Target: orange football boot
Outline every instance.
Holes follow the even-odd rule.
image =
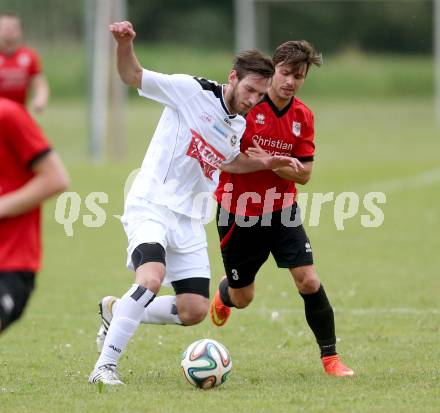
[[[228,319],[231,313],[231,308],[225,305],[224,304],[221,299],[219,290],[217,290],[212,301],[210,305],[210,314],[212,322],[217,326],[220,327],[224,325]]]
[[[334,355],[322,357],[322,362],[325,372],[329,375],[342,377],[345,376],[354,376],[354,371],[343,364],[340,360],[338,354]]]

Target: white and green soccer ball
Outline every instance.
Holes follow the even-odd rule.
[[[211,339],[201,339],[190,344],[183,354],[181,364],[184,375],[190,384],[199,388],[207,389],[221,385],[227,378],[232,368],[232,361],[228,351],[221,343]]]

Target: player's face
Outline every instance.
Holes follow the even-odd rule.
[[[261,100],[267,92],[271,82],[271,78],[265,78],[257,74],[248,74],[239,81],[234,70],[232,71],[229,77],[229,83],[232,92],[229,100],[227,103],[230,109],[233,113],[246,113],[261,101]]]
[[[16,17],[8,16],[0,17],[0,42],[7,44],[18,42],[21,38],[22,34],[20,21]]]
[[[290,100],[299,90],[302,86],[305,80],[307,68],[306,64],[301,65],[300,67],[295,70],[289,65],[285,65],[282,63],[278,63],[275,68],[275,72],[271,86],[271,91],[276,95],[278,99],[283,100]]]

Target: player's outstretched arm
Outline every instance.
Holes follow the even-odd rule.
[[[0,219],[20,215],[29,211],[37,207],[45,200],[55,194],[66,190],[69,183],[69,178],[62,162],[55,152],[50,152],[32,166],[34,177],[23,186],[16,190],[0,197]]]
[[[132,25],[129,21],[125,21],[121,22],[116,22],[110,25],[109,29],[113,36],[117,44],[117,69],[122,81],[126,84],[137,88],[141,88],[142,82],[142,68],[134,52],[133,42],[136,35]]]
[[[312,173],[313,162],[306,162],[301,164],[302,168],[297,169],[290,166],[286,166],[278,168],[273,168],[273,172],[282,178],[288,180],[304,185],[309,181]],[[270,155],[256,142],[254,142],[254,147],[250,147],[246,150],[246,154],[251,158],[264,158]],[[295,161],[299,162],[298,160]]]
[[[300,161],[294,158],[282,156],[272,156],[268,155],[264,157],[250,157],[242,153],[240,153],[231,163],[222,165],[220,169],[226,172],[233,173],[247,173],[261,170],[274,169],[285,167],[290,167],[297,171],[301,170],[303,167]]]

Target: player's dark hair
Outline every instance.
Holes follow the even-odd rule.
[[[7,11],[3,11],[5,12],[0,11],[0,18],[4,17],[8,17],[13,18],[20,19],[18,15],[19,14],[17,14],[13,12]]]
[[[275,66],[281,63],[285,65],[291,66],[293,70],[299,69],[302,65],[306,65],[306,73],[308,72],[310,65],[314,65],[318,67],[322,66],[322,54],[317,52],[311,44],[304,40],[295,40],[293,41],[288,41],[278,46],[274,53],[272,60]]]
[[[240,53],[235,57],[233,67],[232,69],[236,71],[238,80],[243,79],[246,75],[251,74],[257,74],[265,78],[271,78],[274,73],[274,65],[271,59],[265,56],[257,50],[252,49]]]

